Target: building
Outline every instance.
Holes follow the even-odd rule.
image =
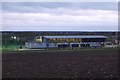
[[[33,41],[25,42],[25,47],[30,48],[80,48],[95,47],[101,47],[101,44],[104,43],[107,37],[105,36],[91,35],[84,35],[80,36],[37,36]]]

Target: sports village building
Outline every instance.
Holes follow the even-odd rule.
[[[105,36],[91,35],[82,35],[80,36],[37,36],[34,40],[26,42],[25,43],[25,47],[28,48],[81,48],[96,47],[94,48],[98,47],[102,47],[107,37]]]

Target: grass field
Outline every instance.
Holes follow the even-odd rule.
[[[3,53],[9,53],[7,52],[13,53],[26,52],[28,53],[29,51],[30,53],[35,51],[36,52],[56,52],[61,51],[59,52],[70,51],[92,51],[90,50],[94,51],[105,50],[113,49],[111,50],[116,49],[118,49],[116,50],[120,49],[120,47],[116,48],[108,48],[110,47],[106,48],[74,48],[76,49],[67,48],[61,49],[63,48],[53,48],[43,49],[45,48],[41,49],[20,49],[15,46],[10,46],[6,48],[4,47],[0,49]]]
[[[57,50],[51,50],[43,51],[45,50],[29,51],[19,51],[3,52],[2,57],[2,61],[3,63],[2,68],[3,66],[2,72],[3,78],[118,78],[118,49],[116,48],[112,48],[110,49],[90,49],[72,50],[73,51],[67,50],[63,51]],[[6,53],[8,54],[5,54]]]

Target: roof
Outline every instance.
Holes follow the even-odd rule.
[[[82,35],[80,36],[44,36],[42,37],[49,38],[109,38],[105,36],[95,35]]]

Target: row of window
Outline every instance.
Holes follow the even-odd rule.
[[[61,39],[57,38],[53,38],[55,39],[47,39],[48,42],[81,42],[81,39],[71,38],[66,38],[68,39],[62,38],[64,39],[59,38]]]

